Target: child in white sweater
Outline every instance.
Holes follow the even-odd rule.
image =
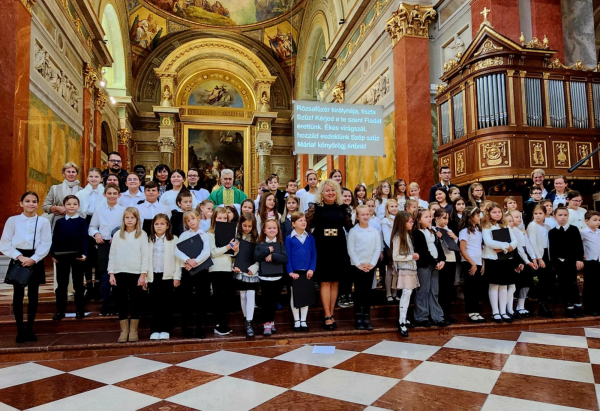
[[[347,243],[348,252],[351,262],[354,277],[355,291],[354,309],[355,313],[355,328],[359,330],[373,330],[373,326],[370,319],[370,294],[375,272],[375,268],[381,253],[381,233],[377,230],[369,225],[369,221],[371,218],[371,213],[368,206],[362,205],[357,207],[357,214],[358,224],[353,227],[348,234]]]
[[[170,221],[166,214],[157,214],[152,221],[150,241],[148,245],[148,269],[147,280],[149,287],[152,313],[151,322],[151,340],[169,340],[172,324],[173,289],[179,287],[181,278],[181,262],[175,258],[175,251],[178,238],[172,234]]]
[[[134,342],[139,340],[138,331],[142,290],[141,287],[146,287],[146,275],[148,271],[148,236],[141,228],[139,213],[135,207],[127,207],[123,214],[123,221],[120,229],[114,234],[110,250],[108,266],[108,271],[110,278],[110,284],[117,287],[117,298],[119,310],[119,316],[121,331],[118,342]],[[131,321],[127,318],[130,310],[131,314]]]

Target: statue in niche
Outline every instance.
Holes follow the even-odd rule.
[[[166,107],[170,107],[172,106],[171,102],[172,94],[170,93],[170,89],[168,85],[165,85],[163,93],[163,102],[162,100],[161,106]]]
[[[40,47],[39,47],[36,42],[35,46],[34,67],[44,78],[47,78],[50,68],[49,56],[47,51]]]
[[[267,92],[265,91],[264,90],[261,96],[261,106],[262,104],[260,111],[263,112],[268,112],[270,111],[270,107]]]

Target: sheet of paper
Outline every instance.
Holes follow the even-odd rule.
[[[315,354],[334,354],[335,352],[335,346],[330,346],[314,345],[312,353]]]
[[[65,313],[65,318],[74,318],[76,317],[76,313]],[[90,312],[87,312],[83,314],[86,316],[90,315]]]

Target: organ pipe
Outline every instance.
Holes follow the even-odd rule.
[[[477,91],[479,129],[498,126],[506,126],[508,123],[506,100],[506,77],[505,73],[499,73],[479,77],[476,79]]]
[[[557,80],[549,80],[550,102],[550,118],[552,127],[561,128],[567,127],[567,122],[565,98],[564,87],[563,81]]]
[[[527,115],[527,122],[529,126],[539,127],[543,126],[542,97],[541,90],[541,80],[537,78],[525,78],[526,109]]]
[[[595,126],[596,128],[600,128],[600,83],[592,83],[592,92],[593,104],[594,120]]]
[[[449,101],[445,101],[440,107],[441,117],[441,124],[442,144],[446,144],[450,142],[450,122]]]
[[[589,128],[589,118],[586,93],[586,86],[585,82],[574,81],[570,83],[571,87],[572,115],[573,127],[583,129]]]
[[[453,96],[452,100],[453,104],[453,110],[454,116],[453,120],[454,134],[454,138],[457,139],[464,136],[465,132],[464,125],[464,118],[463,95],[463,91]]]

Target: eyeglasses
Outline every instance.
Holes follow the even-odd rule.
[[[122,163],[122,160],[110,159],[107,161],[114,163]]]

